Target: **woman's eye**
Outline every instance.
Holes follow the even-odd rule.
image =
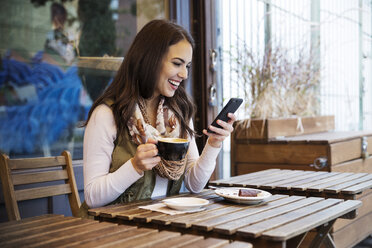
[[[182,63],[174,62],[172,63],[176,66],[180,66],[181,64]]]

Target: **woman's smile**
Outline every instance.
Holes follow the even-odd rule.
[[[178,81],[170,79],[168,81],[171,85],[171,86],[175,91],[177,89],[181,82],[182,81]]]

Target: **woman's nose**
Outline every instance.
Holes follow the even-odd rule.
[[[179,72],[178,76],[184,80],[187,79],[188,75],[188,69],[185,65],[185,67],[182,67],[181,71]]]

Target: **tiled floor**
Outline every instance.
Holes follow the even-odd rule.
[[[372,237],[370,234],[370,236],[352,248],[372,248]]]

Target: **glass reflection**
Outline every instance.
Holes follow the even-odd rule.
[[[0,150],[13,158],[58,155],[65,149],[69,149],[75,159],[82,159],[82,151],[83,129],[79,127],[85,120],[92,103],[111,81],[137,31],[151,19],[165,18],[167,0],[102,0],[98,1],[84,0],[4,0],[0,12],[0,50]]]

